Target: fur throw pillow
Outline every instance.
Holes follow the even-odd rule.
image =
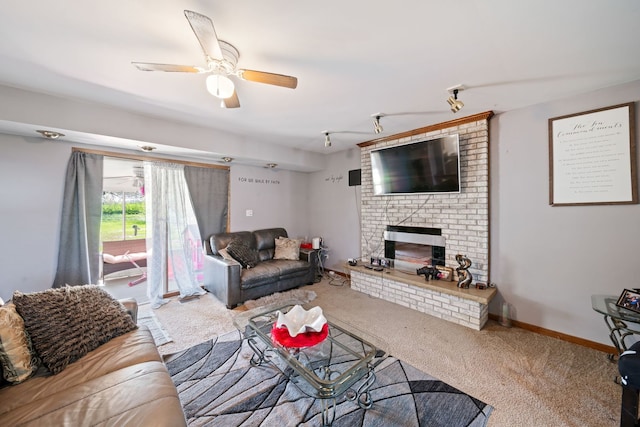
[[[61,372],[69,364],[74,362],[98,347],[114,338],[137,328],[124,306],[100,287],[95,285],[85,285],[51,289],[45,291],[26,294],[16,291],[13,295],[13,301],[18,312],[24,320],[25,327],[31,339],[35,350],[46,368],[54,374]]]
[[[259,262],[257,250],[251,248],[245,244],[242,240],[238,239],[234,239],[228,244],[227,249],[228,254],[232,256],[236,260],[245,268],[251,268],[256,266]]]
[[[291,239],[283,237],[280,237],[275,240],[275,250],[274,259],[299,260],[299,255],[300,245],[301,241],[296,239]]]

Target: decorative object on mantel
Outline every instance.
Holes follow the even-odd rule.
[[[439,275],[438,276],[439,280],[449,281],[453,281],[454,279],[454,272],[453,268],[439,265],[436,265],[435,268],[439,271]]]
[[[424,275],[425,277],[425,281],[429,281],[430,279],[439,280],[440,271],[435,267],[430,265],[428,265],[420,268],[416,270],[416,274],[419,275]]]
[[[605,204],[638,204],[636,165],[635,119],[634,102],[549,119],[549,176],[549,205],[554,206],[567,206]]]
[[[458,274],[458,287],[467,289],[473,280],[473,276],[468,270],[472,263],[466,256],[461,254],[456,254],[455,258],[459,265],[459,267],[455,269]]]

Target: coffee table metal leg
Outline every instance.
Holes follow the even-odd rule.
[[[255,352],[250,361],[251,366],[260,366],[264,363],[269,361],[269,357],[267,355],[268,349],[263,350],[259,348],[253,337],[247,338],[247,342],[250,348]]]
[[[320,399],[321,403],[322,411],[322,423],[323,427],[327,426],[331,426],[335,418],[335,412],[336,398],[330,398],[328,399]]]
[[[375,383],[376,378],[374,368],[369,365],[367,374],[364,382],[360,386],[357,390],[349,389],[346,393],[346,398],[351,401],[357,401],[358,405],[363,409],[369,409],[373,406],[373,401],[369,392],[370,387]]]

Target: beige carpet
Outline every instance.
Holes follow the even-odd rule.
[[[330,316],[377,337],[386,347],[390,354],[491,405],[495,408],[489,420],[489,426],[515,427],[520,426],[616,426],[619,422],[620,387],[612,381],[617,372],[616,365],[608,362],[604,353],[516,328],[506,328],[491,320],[482,331],[474,331],[352,290],[347,286],[332,286],[325,281],[301,289],[315,292],[317,296],[308,306],[319,306]],[[234,329],[232,317],[243,312],[244,308],[230,310],[208,293],[199,299],[184,303],[175,300],[154,311],[157,317],[174,341],[158,347],[162,354],[169,354]]]

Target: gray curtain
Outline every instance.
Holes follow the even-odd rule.
[[[103,156],[99,155],[73,151],[67,167],[60,232],[60,243],[58,257],[58,265],[53,287],[61,287],[67,284],[72,285],[95,284],[99,277],[99,267],[100,259],[99,252],[103,173]]]
[[[212,234],[226,231],[228,211],[229,179],[229,170],[225,169],[185,166],[184,172],[192,202],[201,237],[206,243]]]

